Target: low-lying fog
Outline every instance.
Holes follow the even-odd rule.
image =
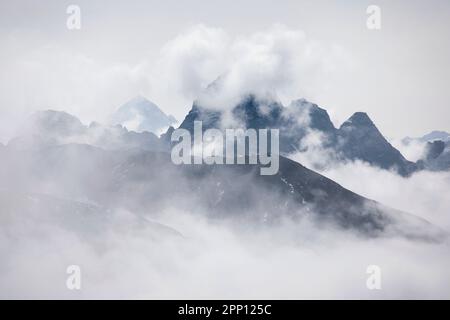
[[[23,194],[15,196],[3,195],[0,219],[0,298],[117,298],[121,299],[136,298],[245,298],[249,299],[354,298],[450,298],[450,248],[448,243],[432,243],[409,240],[399,237],[385,237],[365,239],[352,233],[331,228],[319,228],[305,219],[295,224],[290,221],[271,227],[263,227],[207,219],[201,210],[194,212],[168,206],[152,217],[141,217],[119,208],[103,212],[93,204],[64,202],[38,195]],[[420,172],[409,178],[402,178],[392,173],[357,163],[327,170],[323,173],[349,189],[391,206],[423,217],[449,231],[449,206],[450,174]],[[67,269],[71,264],[81,267],[81,290],[70,290],[66,287]],[[368,290],[366,283],[370,275],[366,271],[370,265],[379,265],[381,272],[381,290]]]

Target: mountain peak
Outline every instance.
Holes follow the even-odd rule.
[[[64,111],[60,111],[49,109],[45,110],[41,110],[34,112],[31,116],[31,118],[37,119],[48,120],[46,119],[53,120],[59,120],[57,119],[63,120],[76,122],[80,122],[81,123],[79,119],[76,117]]]
[[[117,110],[110,118],[110,124],[115,125],[119,124],[131,130],[138,132],[148,131],[158,135],[166,130],[171,125],[176,124],[176,119],[172,116],[167,115],[154,103],[141,95],[138,95],[127,102],[117,109]]]
[[[309,122],[310,127],[314,129],[321,130],[328,133],[332,132],[336,130],[331,120],[327,111],[316,104],[309,101],[303,98],[301,98],[291,102],[288,108],[295,112],[295,111],[306,112],[309,116]]]
[[[390,169],[394,168],[400,175],[407,176],[417,169],[415,164],[405,159],[401,153],[388,142],[365,112],[356,112],[346,121],[342,124],[338,131],[340,141],[341,141],[340,151],[349,159],[358,159],[369,163],[370,164],[375,164],[381,168],[386,169]]]
[[[66,112],[62,111],[51,110],[37,111],[30,116],[27,121],[27,127],[33,130],[38,133],[42,133],[55,132],[61,135],[68,135],[80,133],[85,129],[85,127],[80,120],[76,117]]]
[[[367,114],[368,113],[362,112],[355,112],[350,118],[343,123],[341,127],[361,126],[370,126],[375,127],[374,123],[373,122]]]
[[[125,110],[136,110],[146,112],[156,111],[162,112],[157,105],[148,99],[141,95],[137,95],[118,108],[118,111]]]

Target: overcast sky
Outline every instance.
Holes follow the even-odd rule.
[[[291,99],[303,96],[327,109],[337,126],[355,111],[366,111],[385,135],[390,138],[421,135],[435,129],[450,131],[450,91],[448,87],[450,75],[450,2],[445,0],[421,1],[270,1],[258,0],[222,1],[212,0],[166,1],[80,1],[10,1],[0,0],[0,141],[4,142],[18,120],[34,110],[51,108],[71,112],[87,122],[94,120],[101,122],[120,105],[137,94],[142,94],[159,105],[165,111],[182,120],[200,89],[225,71],[234,70],[238,86],[271,86],[280,91],[280,99],[286,103]],[[366,26],[367,8],[371,3],[381,7],[381,30],[368,30]],[[66,9],[71,3],[81,7],[81,30],[68,30]]]

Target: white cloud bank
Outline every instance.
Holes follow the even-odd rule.
[[[5,47],[19,54],[4,56],[4,69],[0,76],[0,86],[3,90],[0,99],[3,126],[0,134],[4,142],[13,129],[11,123],[32,111],[49,108],[66,111],[76,115],[86,122],[94,120],[101,122],[122,103],[139,94],[145,95],[158,104],[167,113],[183,119],[193,100],[199,97],[206,86],[222,75],[224,80],[222,95],[214,98],[214,105],[222,106],[245,92],[252,91],[260,93],[275,92],[287,103],[292,99],[303,96],[312,97],[321,90],[325,90],[332,71],[349,63],[348,54],[336,46],[326,46],[309,40],[302,31],[291,29],[282,25],[275,25],[262,32],[232,37],[225,30],[201,25],[197,25],[182,33],[165,44],[154,59],[143,56],[139,63],[130,64],[121,62],[99,61],[87,55],[81,50],[70,50],[57,44],[26,47],[18,40],[23,38],[10,37],[5,40]]]
[[[0,279],[2,284],[0,298],[117,298],[121,299],[142,298],[165,298],[169,299],[198,298],[208,299],[225,298],[269,299],[334,298],[374,299],[383,298],[450,298],[450,281],[448,251],[448,244],[430,244],[399,239],[383,239],[363,240],[352,235],[330,230],[318,230],[307,224],[282,226],[265,230],[259,230],[255,228],[237,229],[218,223],[211,223],[197,216],[169,210],[163,220],[173,225],[184,234],[184,238],[154,238],[151,229],[135,228],[123,217],[114,217],[105,230],[92,237],[56,225],[47,219],[25,223],[18,221],[5,227],[7,232],[0,233],[2,254]],[[67,265],[78,264],[82,271],[81,291],[70,291],[65,287]],[[366,272],[368,265],[378,265],[382,272],[382,290],[368,290],[366,286],[368,276]]]
[[[209,107],[228,107],[243,94],[250,92],[262,94],[272,93],[278,95],[285,103],[300,96],[308,95],[313,96],[321,86],[322,90],[327,86],[327,80],[331,72],[339,66],[349,62],[341,47],[333,46],[326,47],[307,38],[301,30],[293,30],[283,25],[277,24],[265,31],[236,37],[231,37],[221,29],[209,28],[203,25],[197,26],[180,35],[166,45],[162,51],[162,58],[158,65],[161,70],[158,74],[162,74],[166,79],[162,83],[169,83],[172,92],[180,92],[190,99],[195,99],[201,96],[203,89],[221,75],[221,90],[207,97],[203,96]]]
[[[347,188],[369,198],[374,199],[384,204],[422,217],[446,230],[450,230],[450,172],[432,172],[424,171],[416,173],[408,178],[402,177],[393,172],[374,168],[365,163],[359,162],[340,166],[323,171],[322,174],[336,181]]]

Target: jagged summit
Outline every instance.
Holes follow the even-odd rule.
[[[165,114],[157,105],[141,95],[138,95],[130,100],[120,107],[117,110],[110,118],[109,122],[111,125],[115,125],[119,124],[131,130],[138,132],[148,131],[157,134],[164,132],[169,126],[175,124],[177,121],[173,116]]]
[[[292,101],[288,107],[290,109],[296,110],[304,113],[308,118],[309,126],[313,129],[319,130],[323,131],[327,133],[333,133],[336,129],[333,124],[327,111],[316,104],[309,101],[303,98]]]
[[[368,126],[375,127],[375,125],[366,112],[355,112],[352,116],[341,125],[341,129],[342,127],[357,126]]]
[[[279,129],[280,137],[280,153],[287,154],[308,150],[308,135],[313,134],[320,137],[319,148],[325,149],[334,154],[335,159],[352,161],[361,160],[384,169],[392,169],[405,176],[409,175],[418,168],[415,164],[405,159],[400,152],[387,141],[366,113],[362,112],[355,113],[336,130],[326,110],[304,99],[293,100],[289,106],[285,107],[275,99],[266,97],[261,98],[253,93],[243,97],[231,110],[231,114],[234,119],[232,123],[255,129],[268,128]],[[194,121],[199,120],[203,121],[203,129],[212,128],[224,129],[224,119],[229,119],[229,114],[224,116],[224,111],[208,107],[207,105],[194,103],[193,107],[179,127],[192,131]]]
[[[172,144],[171,143],[171,138],[172,134],[175,130],[176,129],[172,126],[170,126],[165,133],[161,134],[160,139],[162,142],[168,145]]]
[[[364,161],[384,169],[391,169],[395,170],[400,174],[406,177],[418,169],[417,165],[405,159],[401,153],[388,142],[375,125],[366,112],[356,112],[346,121],[342,124],[338,131],[338,140],[343,142],[338,150],[344,154],[346,158],[354,160],[356,159]]]

